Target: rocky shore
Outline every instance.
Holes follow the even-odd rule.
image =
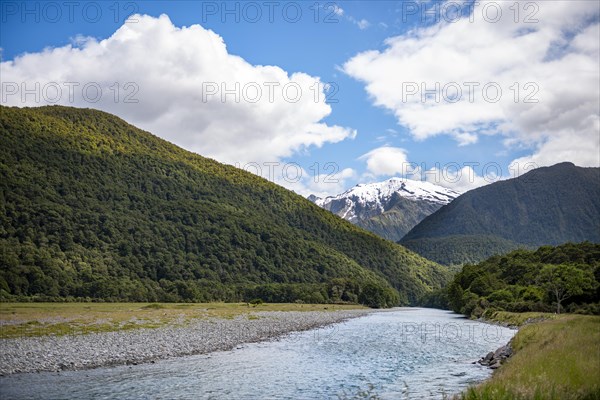
[[[473,363],[473,364],[477,363],[481,365],[489,367],[491,369],[498,369],[506,360],[512,356],[513,352],[512,345],[511,346],[512,340],[510,342],[493,352],[490,352],[479,360]],[[506,322],[488,319],[482,317],[477,320],[480,322],[501,326],[511,329],[517,330],[521,327],[530,324],[541,322],[549,318],[547,317],[528,318],[520,325],[511,324]]]
[[[494,352],[490,352],[484,357],[477,361],[480,365],[487,366],[491,369],[496,369],[500,367],[513,353],[511,345],[511,341],[508,344],[499,348]]]
[[[220,350],[229,350],[243,343],[257,342],[277,338],[294,331],[302,331],[337,323],[348,319],[365,315],[373,310],[344,310],[346,311],[274,312],[258,312],[248,315],[241,315],[231,319],[216,319],[197,320],[184,326],[168,326],[152,329],[140,329],[79,335],[29,337],[0,340],[0,375],[29,372],[75,370],[105,366],[143,363],[171,357],[207,353]]]
[[[473,362],[473,364],[479,364],[483,366],[489,367],[491,369],[497,369],[513,354],[512,345],[512,338],[506,345],[502,346],[494,351],[495,352],[490,352],[483,357],[478,360]],[[482,317],[477,319],[478,322],[486,323],[492,325],[496,325],[515,330],[518,330],[519,326],[491,319],[487,319]],[[532,323],[536,321],[529,322],[529,319],[526,323]]]

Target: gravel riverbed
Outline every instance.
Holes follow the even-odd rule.
[[[232,349],[243,343],[257,342],[277,338],[291,332],[308,330],[344,321],[348,319],[368,314],[371,310],[346,310],[342,311],[314,311],[302,312],[288,311],[284,312],[270,311],[237,316],[232,319],[222,319],[214,318],[194,321],[184,326],[167,326],[151,329],[140,329],[77,335],[29,337],[0,340],[0,375],[31,372],[89,369],[104,366],[144,363],[171,357],[207,353],[215,351]]]

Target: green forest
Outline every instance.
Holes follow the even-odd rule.
[[[454,269],[468,263],[472,264],[486,259],[493,255],[504,254],[516,249],[530,249],[531,246],[516,243],[491,234],[467,235],[457,234],[443,237],[424,238],[412,240],[408,240],[400,242],[405,247],[424,256],[429,259],[444,265],[450,266]]]
[[[517,250],[505,255],[494,256],[478,264],[467,264],[454,277],[447,288],[426,295],[422,301],[424,305],[445,308],[476,318],[489,315],[496,311],[525,312],[529,311],[552,312],[568,312],[588,314],[600,314],[600,244],[584,242],[577,244],[569,243],[558,246],[543,246],[535,250]]]
[[[426,293],[444,286],[449,280],[448,269],[354,226],[293,193],[262,178],[189,152],[139,129],[112,115],[96,110],[51,106],[35,108],[0,107],[0,296],[3,300],[22,301],[245,301],[256,299],[272,302],[354,302],[376,307],[384,307],[413,303]]]

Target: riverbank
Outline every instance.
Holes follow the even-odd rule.
[[[95,398],[175,398],[190,399],[198,397],[256,399],[270,398],[287,399],[364,398],[399,399],[441,399],[451,393],[459,393],[471,382],[481,382],[490,376],[491,370],[470,364],[481,355],[504,344],[514,335],[514,331],[469,320],[449,311],[418,308],[398,308],[389,310],[379,310],[343,323],[259,343],[245,344],[230,351],[219,351],[191,357],[175,357],[153,363],[53,373],[15,374],[0,378],[3,393],[6,398],[36,400]]]
[[[153,319],[155,326],[147,327],[144,323],[136,325],[130,321],[119,330],[93,331],[93,324],[87,324],[88,329],[82,333],[80,328],[73,320],[61,321],[56,316],[48,318],[55,324],[66,324],[71,327],[65,331],[62,325],[58,334],[54,332],[40,335],[22,328],[26,335],[0,339],[0,375],[28,372],[75,370],[117,365],[146,363],[166,358],[196,354],[203,354],[220,350],[228,350],[245,343],[274,339],[295,331],[302,331],[325,326],[370,313],[371,309],[333,309],[338,306],[317,305],[282,305],[278,308],[300,309],[300,306],[309,311],[263,311],[261,307],[248,307],[243,305],[233,308],[224,306],[220,309],[213,307],[213,313],[207,312],[196,316],[192,313],[175,314],[164,310],[162,305],[151,306],[150,310],[164,319]],[[95,321],[102,327],[112,315],[119,319],[123,319],[122,312],[108,313],[103,320]],[[0,329],[14,328],[16,319],[4,318]]]
[[[529,324],[541,322],[547,320],[555,319],[558,314],[539,312],[526,312],[520,313],[501,311],[496,311],[489,313],[485,313],[484,316],[477,320],[488,323],[495,324],[513,329],[515,329]]]
[[[495,322],[522,325],[511,342],[514,353],[493,375],[490,379],[479,385],[468,389],[465,393],[454,398],[463,400],[544,399],[555,400],[600,399],[600,384],[597,379],[600,374],[600,317],[568,314],[560,315],[524,315],[509,313],[501,313]]]

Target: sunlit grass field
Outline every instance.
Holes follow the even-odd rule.
[[[458,398],[465,400],[514,400],[524,399],[547,400],[587,400],[600,399],[600,317],[566,314],[554,316],[544,321],[523,326],[514,338],[513,345],[515,353],[501,368],[496,371],[491,379],[476,387],[470,389]],[[544,315],[532,315],[503,313],[499,319],[517,321],[540,317]]]
[[[245,303],[0,303],[0,338],[10,338],[28,336],[79,334],[146,328],[155,328],[167,325],[181,326],[198,319],[217,318],[229,319],[246,313],[251,320],[259,317],[254,314],[259,311],[329,311],[366,308],[358,305],[280,303],[252,305]]]

